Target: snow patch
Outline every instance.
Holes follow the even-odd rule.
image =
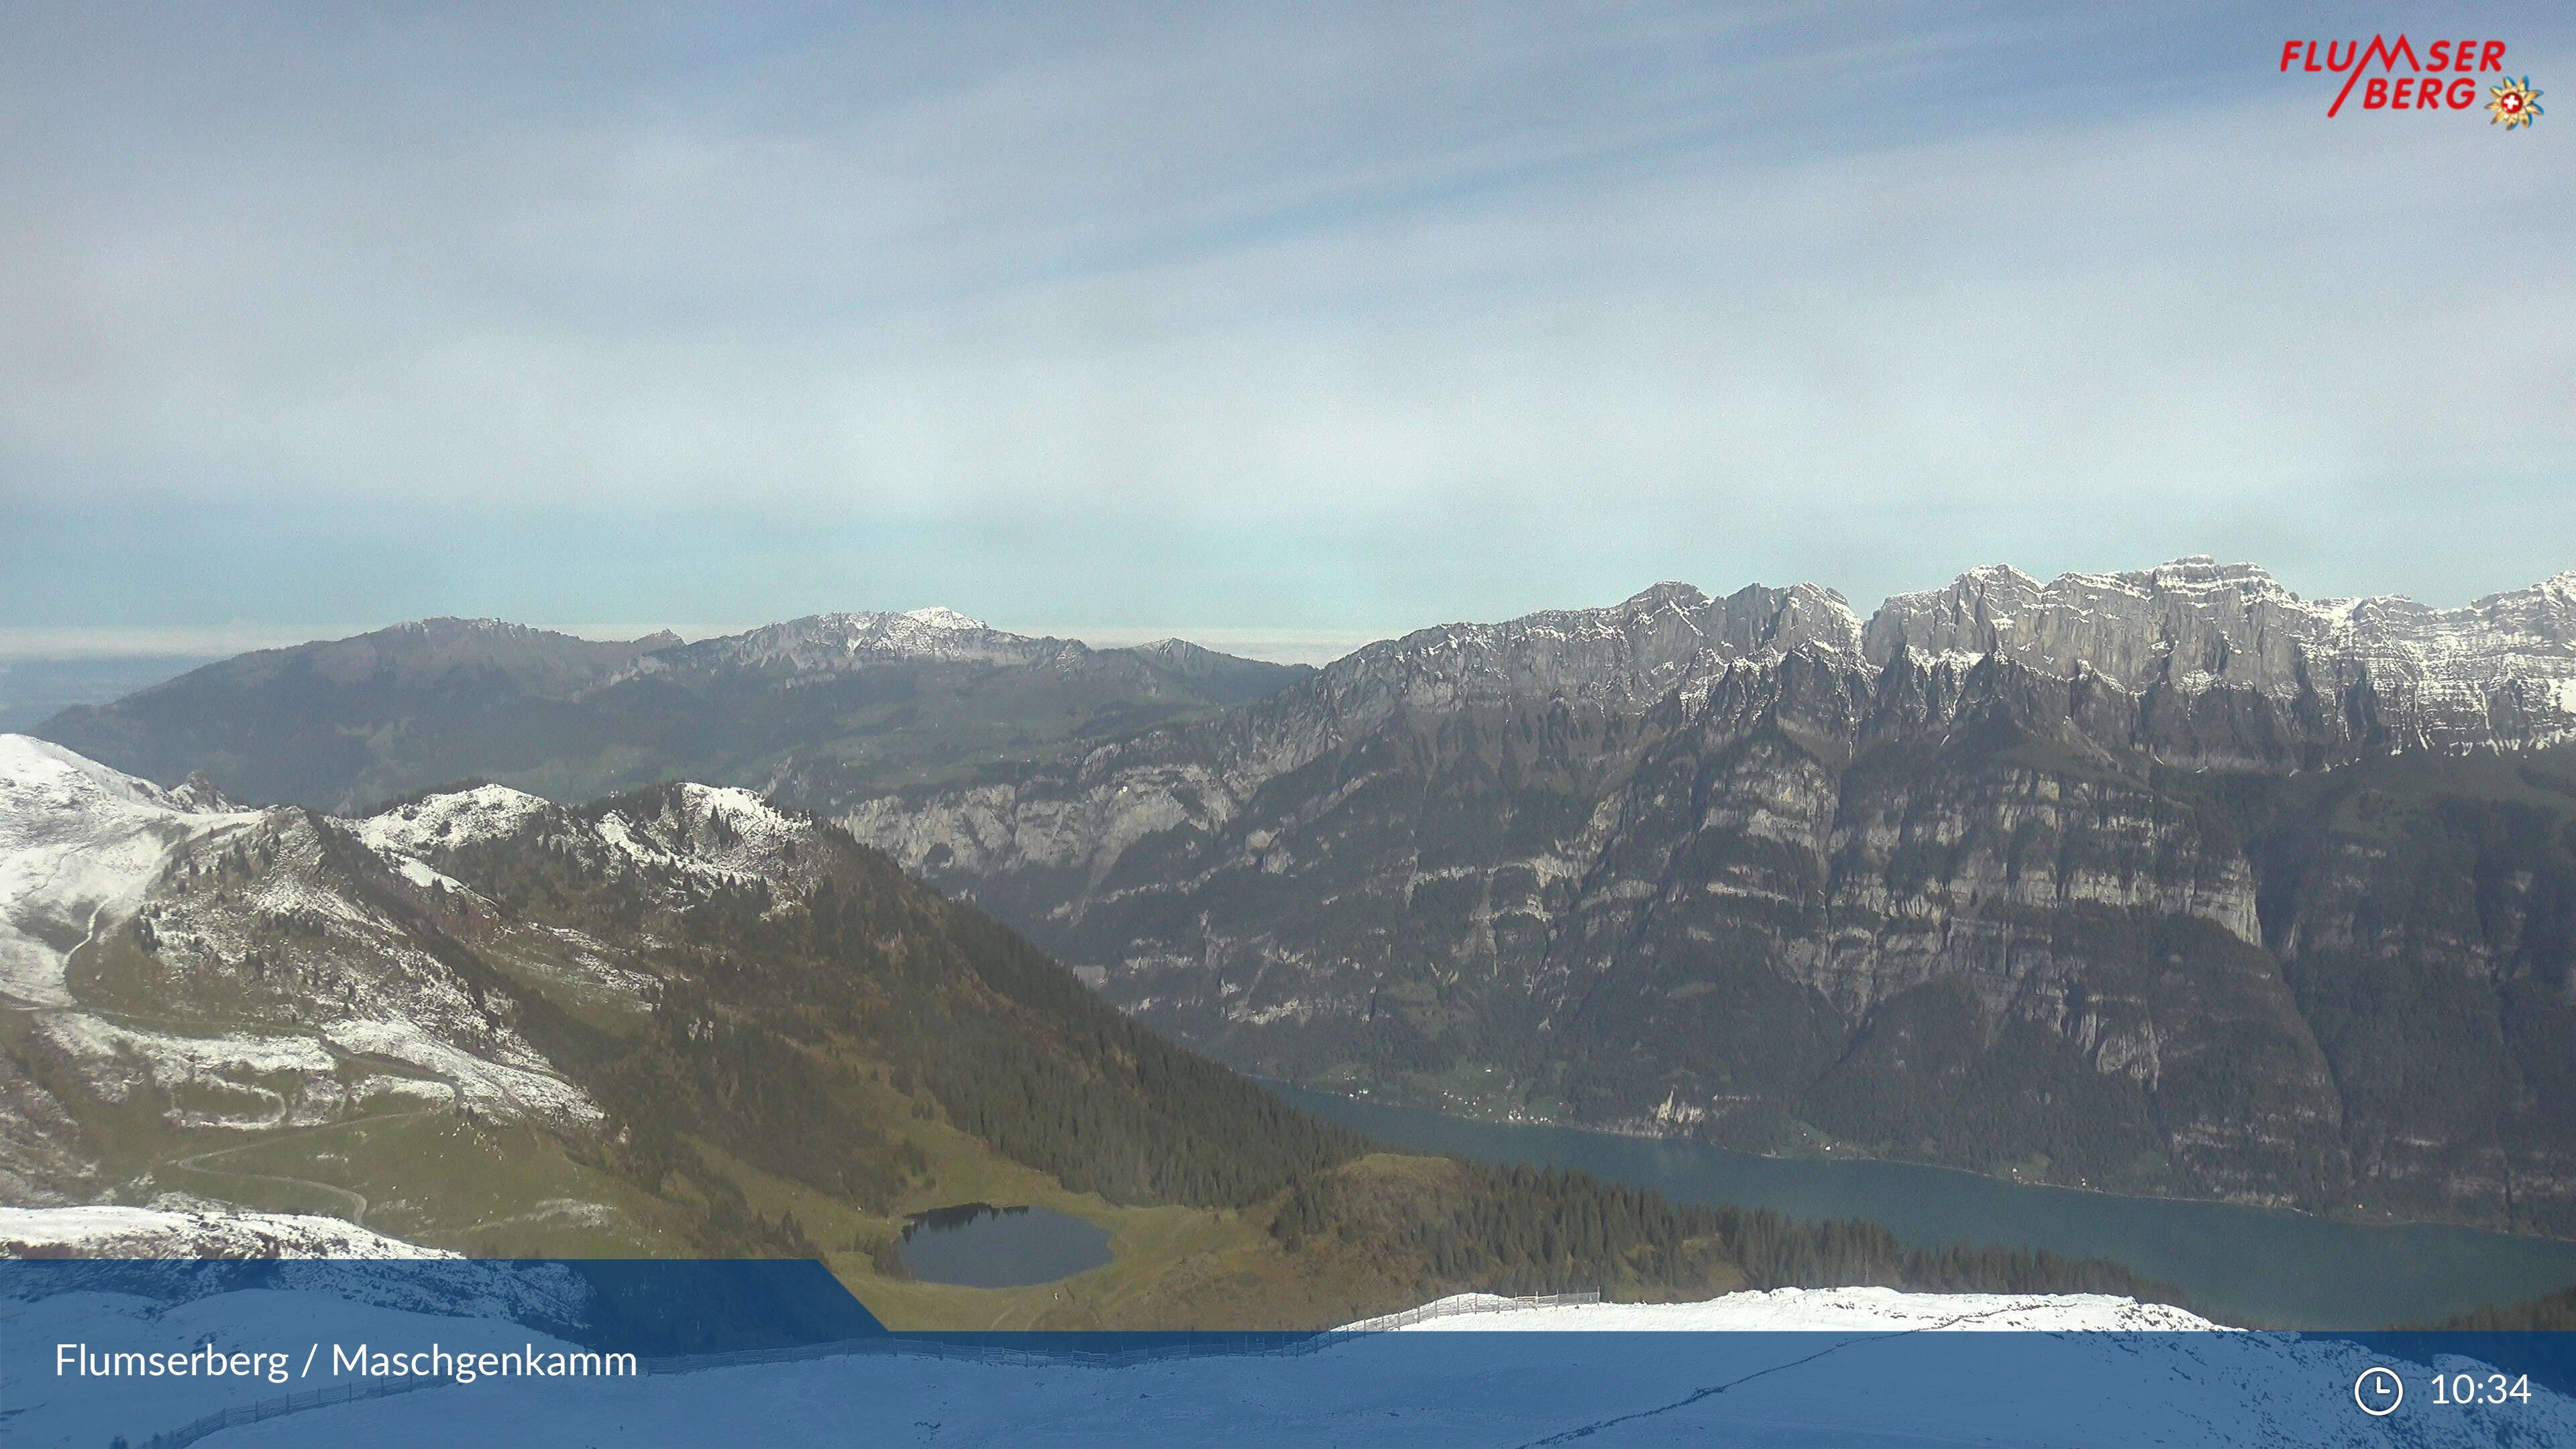
[[[125,1056],[176,1069],[185,1076],[239,1073],[262,1075],[331,1073],[336,1063],[319,1041],[305,1036],[262,1037],[246,1035],[191,1037],[133,1030],[83,1013],[47,1014],[42,1030],[55,1045],[77,1058],[93,1060]]]
[[[381,1259],[455,1258],[457,1254],[407,1243],[331,1217],[220,1210],[180,1210],[108,1205],[40,1208],[0,1207],[0,1254],[19,1257],[48,1256],[173,1259],[190,1258],[336,1258]]]
[[[334,1049],[355,1056],[371,1056],[398,1062],[447,1081],[461,1105],[489,1117],[531,1115],[557,1122],[594,1122],[605,1114],[581,1089],[560,1078],[531,1068],[494,1062],[465,1051],[408,1022],[376,1020],[341,1023],[327,1028],[325,1038]]]
[[[903,612],[900,617],[931,628],[951,630],[981,630],[991,627],[984,622],[943,606],[933,606]]]
[[[466,889],[453,878],[433,869],[414,857],[396,854],[389,858],[389,863],[409,883],[421,889],[443,888],[461,893]]]

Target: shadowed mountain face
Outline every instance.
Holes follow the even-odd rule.
[[[1001,633],[945,609],[902,614],[823,615],[687,645],[671,634],[612,644],[497,622],[442,619],[224,661],[109,705],[70,709],[36,732],[114,767],[168,783],[200,770],[234,797],[343,810],[440,783],[481,777],[568,801],[676,778],[765,787],[792,779],[796,797],[828,805],[895,787],[1048,759],[1067,747],[1253,698],[1312,671],[1219,655],[1178,641],[1117,651]]]
[[[846,824],[926,878],[1016,923],[1138,1017],[1245,1069],[1464,1110],[1703,1136],[1740,1147],[1892,1154],[2079,1184],[2576,1232],[2576,1077],[2562,1048],[2576,1011],[2576,574],[2448,612],[2396,600],[2306,602],[2254,569],[2189,559],[2144,572],[2038,581],[1991,568],[1859,618],[1826,590],[1750,588],[1722,600],[1667,584],[1616,607],[1425,631],[1358,651],[1306,681],[1218,718],[1153,731],[1008,781],[891,793],[843,812]]]

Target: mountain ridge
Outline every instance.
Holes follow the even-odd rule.
[[[1308,671],[1204,651],[1093,649],[1077,641],[1007,634],[944,607],[901,612],[820,614],[687,644],[668,632],[610,643],[490,620],[437,619],[221,661],[110,704],[63,710],[35,732],[127,772],[171,782],[199,770],[241,798],[344,811],[459,778],[491,778],[575,802],[672,778],[760,786],[792,774],[812,799],[1049,757],[1086,739],[1224,707],[1302,677]]]

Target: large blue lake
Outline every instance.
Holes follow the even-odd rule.
[[[2280,1327],[2355,1329],[2435,1321],[2485,1303],[2521,1300],[2576,1284],[2576,1243],[2434,1226],[2376,1227],[2236,1205],[2108,1195],[2018,1184],[1974,1174],[1898,1163],[1767,1158],[1703,1145],[1554,1127],[1483,1122],[1271,1084],[1297,1104],[1400,1147],[1485,1161],[1554,1165],[1658,1190],[1677,1200],[1772,1208],[1800,1218],[1860,1217],[1881,1223],[1912,1243],[1969,1241],[2109,1258],[2180,1287],[2199,1303],[2247,1322]]]

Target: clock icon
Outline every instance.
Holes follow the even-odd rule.
[[[2403,1401],[2404,1393],[2403,1383],[2398,1374],[2385,1366],[2374,1366],[2362,1372],[2354,1383],[2353,1396],[2357,1405],[2365,1414],[2375,1417],[2383,1417],[2395,1411]]]

